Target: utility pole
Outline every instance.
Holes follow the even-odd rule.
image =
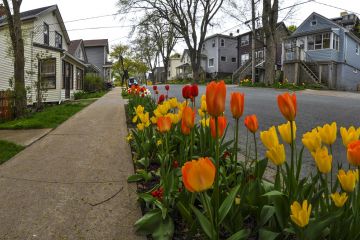
[[[255,0],[251,0],[251,4],[252,18],[251,20],[252,24],[252,33],[251,50],[251,64],[252,70],[251,68],[252,74],[252,80],[251,78],[253,85],[255,82],[255,73],[256,69],[255,67],[256,61],[255,57],[256,37],[256,28],[255,23],[256,19],[255,12]]]

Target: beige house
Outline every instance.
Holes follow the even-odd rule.
[[[21,13],[22,26],[24,39],[25,63],[25,84],[28,90],[27,96],[29,105],[36,101],[36,83],[39,78],[46,84],[45,99],[46,102],[60,102],[64,100],[72,98],[75,92],[83,89],[83,79],[86,66],[84,59],[79,58],[69,53],[68,49],[71,43],[59,10],[56,5],[35,9]],[[13,67],[13,58],[11,54],[11,43],[7,24],[4,16],[0,16],[0,90],[12,89]]]
[[[176,80],[177,76],[176,72],[176,68],[180,65],[181,65],[181,58],[180,54],[176,53],[170,57],[168,65],[168,80]]]

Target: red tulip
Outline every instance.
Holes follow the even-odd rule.
[[[256,115],[249,115],[248,117],[247,115],[244,121],[245,125],[250,132],[255,133],[257,131],[258,127],[258,121]]]
[[[165,85],[165,90],[168,91],[169,91],[169,87],[170,89],[169,85]]]
[[[225,109],[226,91],[226,86],[223,80],[217,83],[213,81],[207,85],[206,90],[206,101],[208,113],[212,116],[215,117],[221,116]]]
[[[182,90],[182,94],[185,99],[190,99],[192,95],[192,90],[190,85],[185,85],[187,86],[184,86]]]
[[[222,116],[218,117],[218,129],[217,127],[218,138],[221,138],[223,136],[225,129],[227,125],[227,122],[226,117]],[[210,120],[210,126],[211,134],[214,139],[216,139],[216,127],[215,120],[216,119],[212,118]]]
[[[165,98],[165,96],[166,95],[162,94],[159,96],[158,103],[158,104],[162,104],[160,103],[164,102]]]
[[[198,90],[199,92],[198,87],[198,85],[194,83],[193,85],[192,83],[191,90],[191,96],[194,98],[198,96]]]
[[[157,124],[158,130],[162,133],[164,133],[170,131],[172,123],[171,118],[169,117],[162,116],[157,119]]]
[[[155,91],[157,90],[157,86],[155,84],[153,87],[154,92]]]

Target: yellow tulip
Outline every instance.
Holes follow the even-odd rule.
[[[310,203],[309,206],[307,200],[304,200],[302,204],[302,206],[296,201],[291,205],[290,210],[291,208],[291,213],[290,217],[293,222],[297,225],[302,228],[308,225],[311,212],[311,209],[312,207]]]
[[[157,124],[157,117],[153,116],[150,118],[150,119],[153,124]]]
[[[335,141],[337,136],[337,126],[336,122],[333,122],[331,125],[327,124],[326,124],[322,127],[318,127],[318,129],[322,142],[328,145],[332,145]]]
[[[260,138],[262,142],[268,150],[269,149],[270,149],[280,144],[279,143],[279,142],[275,127],[273,126],[266,131],[264,131],[260,132]]]
[[[137,124],[137,128],[139,131],[143,131],[145,127],[145,124],[141,123],[139,123]]]
[[[315,129],[314,129],[310,132],[306,132],[308,133],[303,134],[302,142],[307,149],[311,152],[315,152],[317,149],[321,147],[321,138],[318,131]]]
[[[204,112],[200,109],[198,109],[199,116],[202,118],[206,117],[205,116],[205,112]]]
[[[266,152],[266,157],[270,159],[271,160],[273,164],[277,165],[277,166],[282,164],[284,163],[286,158],[284,145],[283,144],[279,144],[279,145],[273,147]]]
[[[312,152],[312,155],[320,172],[326,174],[330,172],[331,171],[332,163],[332,155],[330,155],[328,154],[328,150],[325,146],[321,148],[319,148],[314,152]]]
[[[204,118],[200,120],[199,119],[200,124],[204,127],[209,127],[210,123],[210,117],[206,118],[207,119]]]
[[[332,194],[331,193],[331,197],[336,207],[342,207],[345,203],[347,201],[348,197],[346,193],[342,193],[341,195],[337,192]]]
[[[356,130],[352,125],[349,129],[347,129],[343,127],[340,128],[340,133],[342,138],[343,144],[346,148],[347,147],[349,143],[355,141],[359,139],[359,137],[360,131]]]
[[[345,173],[345,171],[341,169],[340,169],[338,173],[338,179],[343,190],[347,192],[351,192],[354,191],[354,190],[358,176],[357,172],[352,170],[347,170],[349,171]]]
[[[294,120],[293,123],[293,139],[291,139],[291,124],[289,120],[286,124],[283,124],[278,126],[278,130],[283,141],[289,144],[293,143],[292,142],[292,140],[295,140],[296,136],[296,124]]]

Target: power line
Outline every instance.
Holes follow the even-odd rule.
[[[359,13],[349,10],[339,7],[325,3],[319,2],[315,0],[313,0],[315,3],[326,6],[334,8],[340,10],[352,13],[359,15],[360,15],[360,13]]]

